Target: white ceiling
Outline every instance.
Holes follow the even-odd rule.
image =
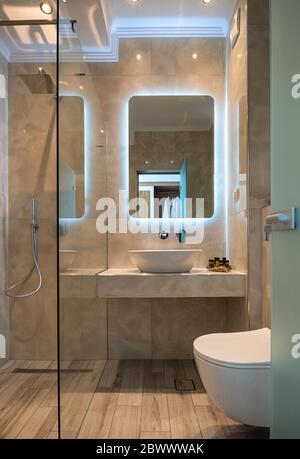
[[[66,60],[81,60],[84,55],[87,61],[116,61],[118,57],[118,47],[119,39],[123,37],[184,36],[212,36],[223,37],[227,35],[230,21],[236,4],[236,0],[212,0],[212,4],[206,5],[200,0],[142,0],[134,4],[129,0],[67,0],[66,4],[60,1],[62,22],[60,29],[60,40],[62,57]],[[11,61],[29,61],[54,60],[56,51],[56,30],[54,26],[22,26],[17,27],[0,27],[0,49],[7,59]],[[39,7],[41,0],[0,0],[0,20],[33,19],[44,19],[52,16],[42,14]],[[76,34],[72,33],[68,22],[70,18],[78,20]]]

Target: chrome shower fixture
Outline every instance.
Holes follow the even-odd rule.
[[[8,288],[5,292],[6,296],[15,299],[20,299],[30,297],[38,293],[41,288],[43,279],[42,278],[42,274],[39,266],[38,257],[37,234],[39,227],[36,221],[36,201],[33,196],[32,203],[32,208],[31,231],[31,236],[32,252],[33,264],[32,268],[28,274],[24,279]],[[13,293],[16,288],[21,287],[27,283],[32,276],[36,270],[38,277],[38,284],[36,288],[29,293],[21,294],[15,294]]]

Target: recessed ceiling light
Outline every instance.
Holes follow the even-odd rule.
[[[80,85],[79,88],[81,91],[85,88],[84,87],[83,85]]]
[[[212,1],[213,0],[202,0],[204,4],[210,4]]]
[[[141,0],[131,0],[131,3],[137,3]]]
[[[40,7],[41,11],[45,14],[52,14],[53,12],[53,7],[51,3],[47,1],[45,2],[40,3]]]
[[[195,52],[192,56],[193,60],[196,60],[198,58],[198,54],[196,53]]]
[[[142,58],[142,55],[138,53],[136,56],[136,58],[139,62]]]

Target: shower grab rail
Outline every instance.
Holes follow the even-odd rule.
[[[31,234],[32,253],[33,261],[33,266],[31,270],[28,274],[24,279],[8,288],[5,292],[6,296],[11,298],[18,299],[30,297],[38,293],[42,286],[43,279],[42,278],[42,274],[39,266],[38,257],[37,232],[39,228],[38,224],[36,222],[35,214],[36,206],[36,202],[34,197],[32,200],[32,211]],[[16,288],[26,284],[36,270],[39,280],[38,285],[33,291],[25,294],[16,294],[12,293]]]

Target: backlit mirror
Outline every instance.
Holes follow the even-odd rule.
[[[78,96],[62,96],[60,101],[59,114],[60,118],[59,145],[60,152],[59,157],[59,191],[60,213],[60,218],[79,218],[84,215],[85,199],[84,162],[84,100]]]
[[[129,103],[129,189],[130,199],[143,198],[147,202],[147,206],[140,209],[138,216],[142,218],[176,218],[185,217],[183,208],[180,204],[184,198],[193,198],[193,209],[192,218],[196,217],[195,198],[204,198],[204,218],[210,218],[214,213],[214,100],[208,96],[137,96],[132,98]],[[162,206],[154,205],[158,198],[163,202]]]

